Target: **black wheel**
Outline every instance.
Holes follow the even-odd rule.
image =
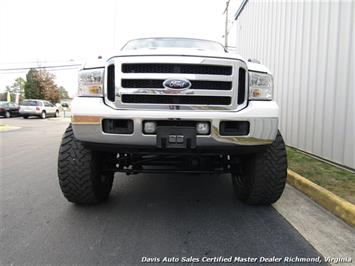
[[[46,117],[46,112],[44,111],[43,110],[40,116],[41,119],[45,119]]]
[[[10,118],[11,116],[10,112],[8,110],[7,112],[6,110],[5,115],[6,118]]]
[[[247,158],[231,158],[235,162],[232,166],[232,180],[235,194],[237,198],[246,203],[252,205],[268,205],[277,201],[280,197],[284,189],[287,177],[287,158],[285,146],[283,139],[279,131],[273,143],[267,147],[265,151],[262,153],[251,156]]]
[[[113,181],[114,173],[109,173],[103,174],[101,170],[103,161],[105,158],[102,154],[86,149],[79,140],[75,138],[71,125],[66,130],[63,136],[59,152],[58,163],[58,174],[60,187],[67,200],[74,203],[98,203],[107,199],[111,190]]]
[[[24,115],[23,118],[26,119],[30,116]]]
[[[59,113],[58,109],[55,113],[55,116],[56,118],[59,117]]]

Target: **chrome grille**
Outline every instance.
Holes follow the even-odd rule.
[[[155,80],[151,79],[123,79],[122,78],[121,83],[122,88],[164,88],[163,84],[164,80],[162,79]],[[231,90],[232,88],[232,82],[228,81],[210,81],[196,80],[192,80],[190,89],[194,89],[215,90]]]
[[[185,73],[196,74],[221,75],[232,75],[232,67],[230,66],[211,65],[191,64],[181,64],[163,63],[165,64],[159,63],[123,63],[122,66],[122,72],[125,73],[180,73],[187,74]]]
[[[203,105],[209,104],[207,105],[229,105],[231,102],[231,97],[206,96],[183,96],[161,95],[144,95],[130,94],[122,95],[122,102],[127,103],[140,103],[163,104],[178,105],[182,104]]]
[[[105,100],[107,104],[114,108],[127,109],[169,109],[182,110],[186,109],[217,110],[238,110],[246,106],[247,85],[246,66],[244,62],[236,59],[226,59],[183,56],[134,56],[130,57],[116,57],[111,59],[108,63],[108,69],[106,79],[108,83],[105,90]],[[163,84],[166,79],[186,79],[191,82],[191,86],[187,89],[174,89],[164,88]],[[112,76],[114,76],[114,87],[112,84]],[[113,68],[114,74],[111,73]]]

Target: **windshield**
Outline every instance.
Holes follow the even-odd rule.
[[[24,102],[20,105],[25,106],[35,106],[39,105],[39,102],[34,100],[28,100],[26,101],[22,101]]]
[[[178,38],[146,38],[144,39],[138,39],[129,41],[122,49],[123,50],[151,49],[164,48],[192,48],[197,49],[203,51],[205,50],[219,52],[225,52],[224,47],[219,43],[214,41],[202,40],[198,39]]]

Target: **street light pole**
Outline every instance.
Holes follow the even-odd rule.
[[[229,35],[228,30],[228,11],[230,0],[227,0],[226,3],[226,7],[224,13],[226,14],[225,19],[225,32],[224,36],[225,38],[225,42],[224,44],[226,48],[228,45],[228,33]]]

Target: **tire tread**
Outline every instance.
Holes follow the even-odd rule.
[[[99,166],[94,153],[84,147],[80,141],[75,138],[72,127],[70,125],[64,133],[59,151],[58,162],[58,174],[60,187],[66,199],[71,202],[78,203],[97,203],[107,198],[112,186],[113,173],[109,178],[109,181],[104,188],[101,188],[95,179],[100,177]]]
[[[287,156],[284,141],[279,131],[273,143],[267,147],[263,153],[257,154],[254,157],[244,161],[243,167],[244,171],[243,174],[247,183],[245,187],[249,187],[247,193],[244,188],[238,188],[233,176],[233,183],[236,195],[239,199],[251,205],[269,205],[277,201],[281,196],[285,187],[287,176]]]

